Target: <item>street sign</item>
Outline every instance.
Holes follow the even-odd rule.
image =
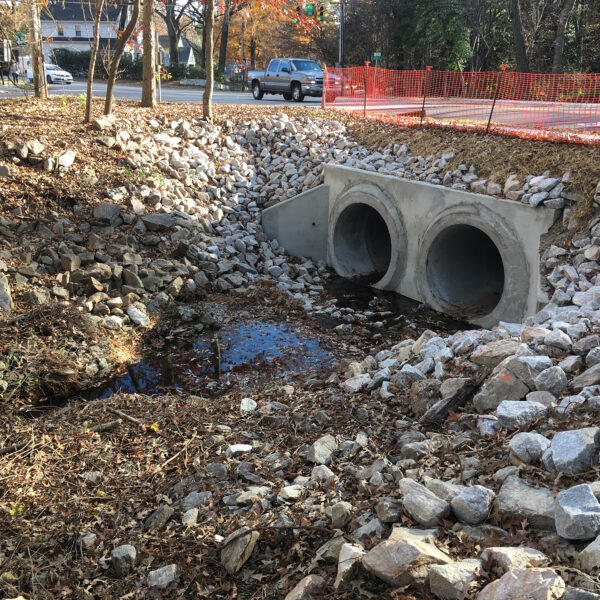
[[[308,17],[314,17],[315,15],[315,4],[313,3],[306,3],[305,8],[305,16]]]
[[[372,56],[372,61],[382,60],[382,56],[381,52],[374,52]]]

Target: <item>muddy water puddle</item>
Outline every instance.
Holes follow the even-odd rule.
[[[320,340],[302,327],[289,323],[279,323],[261,320],[250,322],[230,323],[214,334],[201,336],[189,346],[181,348],[171,348],[169,352],[146,358],[128,367],[127,372],[113,380],[96,394],[97,399],[104,399],[117,392],[147,394],[184,391],[188,393],[200,395],[212,395],[234,386],[258,384],[263,378],[328,368],[334,356],[322,344]]]

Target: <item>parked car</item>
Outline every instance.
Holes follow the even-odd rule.
[[[44,65],[45,75],[45,79],[48,84],[61,83],[71,84],[73,81],[72,75],[68,72],[62,69],[57,65],[45,63]],[[33,75],[32,68],[28,67],[26,74],[29,82],[33,82]]]
[[[254,98],[258,100],[262,99],[265,94],[282,94],[285,100],[293,100],[297,102],[302,102],[305,96],[321,97],[323,92],[323,72],[320,66],[312,60],[297,58],[277,58],[270,61],[266,71],[248,71],[248,77]]]

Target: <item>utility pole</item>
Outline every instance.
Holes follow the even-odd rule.
[[[341,69],[344,65],[344,4],[343,0],[339,0],[339,42],[338,65]]]
[[[241,26],[241,60],[245,59],[244,58],[244,39],[245,25],[245,21],[243,18]]]

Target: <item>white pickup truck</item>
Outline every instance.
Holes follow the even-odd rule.
[[[296,102],[302,102],[305,96],[321,97],[323,93],[323,72],[320,66],[313,60],[296,58],[277,58],[271,60],[266,71],[248,71],[248,77],[254,98],[259,101],[266,94],[282,94],[285,100],[292,100]]]

